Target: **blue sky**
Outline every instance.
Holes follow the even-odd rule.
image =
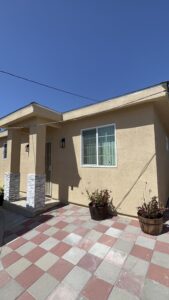
[[[169,40],[168,36],[169,28],[169,0],[161,0],[77,0],[0,0],[0,69],[66,90],[99,100],[113,97],[152,85],[169,79]],[[33,101],[46,105],[59,111],[65,111],[93,103],[92,101],[68,95],[0,74],[0,117]]]

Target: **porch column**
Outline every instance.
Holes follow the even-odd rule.
[[[20,178],[20,130],[16,129],[10,129],[9,131],[8,129],[7,149],[7,170],[4,175],[4,200],[6,200],[11,202],[19,199]]]
[[[27,207],[30,207],[35,209],[39,209],[45,206],[45,184],[46,180],[45,169],[45,155],[46,133],[46,128],[44,125],[40,125],[36,124],[38,125],[33,125],[30,127],[29,136],[29,169],[27,179],[27,204],[26,202]]]

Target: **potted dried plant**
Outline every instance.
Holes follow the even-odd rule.
[[[4,190],[1,186],[0,189],[0,206],[4,205],[3,204],[4,196]]]
[[[160,206],[156,196],[153,196],[150,201],[146,203],[144,198],[144,203],[139,207],[138,208],[137,212],[140,225],[142,231],[148,234],[154,235],[158,235],[162,232],[163,228],[163,222],[164,224],[163,217],[164,211],[166,211],[166,209],[161,207]]]
[[[110,194],[112,192],[106,189],[101,190],[99,191],[98,189],[91,193],[90,194],[88,190],[86,191],[88,196],[89,201],[90,201],[89,205],[90,215],[91,213],[91,218],[95,220],[102,220],[107,218],[108,217],[113,216],[113,214],[115,211],[115,209],[113,205],[113,199]]]

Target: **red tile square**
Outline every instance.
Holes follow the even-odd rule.
[[[38,245],[45,241],[45,240],[49,238],[50,237],[42,233],[41,233],[39,234],[33,238],[31,239],[31,243],[32,242]]]
[[[51,252],[56,255],[60,257],[61,256],[65,254],[71,247],[71,246],[63,242],[60,242],[60,243],[53,247],[50,251]]]
[[[124,231],[121,235],[120,238],[127,241],[131,241],[135,242],[138,236],[139,235],[127,232]]]
[[[169,243],[162,242],[160,241],[156,241],[155,250],[156,251],[158,251],[164,253],[169,254]]]
[[[97,268],[99,264],[100,264],[102,260],[98,257],[88,253],[79,261],[78,265],[83,268],[89,271],[90,272],[94,272]]]
[[[27,240],[22,237],[20,237],[18,238],[12,242],[8,244],[9,247],[14,250],[18,248],[24,244],[24,243],[29,242]]]
[[[44,272],[41,269],[34,265],[32,265],[29,267],[15,278],[15,279],[20,285],[26,289],[34,283],[42,276]]]
[[[60,229],[64,228],[67,224],[68,226],[68,223],[63,221],[58,221],[60,222],[56,223],[55,227],[59,228]]]
[[[6,268],[12,264],[14,263],[21,258],[21,254],[20,256],[17,252],[13,251],[12,252],[8,254],[4,257],[3,257],[1,261],[2,261],[3,267]]]
[[[74,230],[74,234],[75,233],[81,236],[85,236],[89,231],[89,229],[82,227],[78,227],[78,228]]]
[[[147,275],[148,278],[168,287],[169,287],[169,269],[156,265],[151,263],[149,267],[149,269]]]
[[[77,218],[73,221],[73,224],[77,225],[81,225],[86,221],[82,220],[81,220]],[[73,214],[73,216],[76,216],[76,214]]]
[[[37,247],[32,250],[26,255],[25,254],[25,258],[29,260],[29,261],[33,263],[35,262],[46,253],[46,251],[40,247],[37,246]]]
[[[74,265],[69,262],[64,260],[64,258],[63,260],[62,258],[58,260],[48,271],[48,273],[58,280],[58,281],[62,281],[67,274],[71,271],[74,266]]]
[[[151,259],[153,252],[152,250],[138,245],[134,245],[130,254],[135,256],[144,260],[151,261]]]
[[[58,240],[63,240],[69,233],[65,231],[61,230],[60,230],[54,234],[53,237],[54,238],[56,238]]]
[[[104,233],[108,228],[107,226],[100,224],[98,224],[94,229],[97,231]]]
[[[116,286],[127,291],[132,294],[137,296],[140,300],[141,289],[142,290],[144,283],[144,277],[138,276],[137,276],[131,272],[123,271],[122,271],[118,280],[116,283]]]
[[[110,293],[113,287],[112,285],[98,278],[94,277],[92,277],[88,282],[82,292],[82,296],[83,295],[89,300],[107,300]]]
[[[127,224],[122,223],[118,222],[114,222],[111,227],[116,228],[122,230],[126,228]]]
[[[87,239],[83,238],[85,239],[80,240],[79,245],[78,243],[78,247],[85,250],[86,251],[88,251],[93,245],[94,244],[91,240]]]
[[[131,219],[130,225],[138,227],[140,227],[139,220],[137,219],[133,219],[132,221]]]
[[[0,288],[2,288],[6,283],[7,285],[7,282],[11,279],[8,273],[4,270],[0,271]]]
[[[27,292],[23,293],[19,298],[16,299],[19,300],[37,300]]]
[[[40,232],[43,232],[51,227],[51,225],[50,227],[47,223],[43,223],[43,224],[37,227],[36,230]]]
[[[112,247],[117,240],[117,238],[113,237],[103,234],[99,239],[98,242],[106,245]]]

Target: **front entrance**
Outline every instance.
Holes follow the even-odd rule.
[[[51,173],[52,169],[51,160],[51,143],[49,142],[47,143],[46,144],[45,161],[45,165],[46,181],[45,192],[46,196],[51,196]]]

